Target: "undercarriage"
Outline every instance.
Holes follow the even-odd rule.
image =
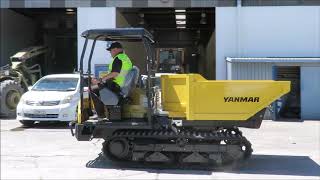
[[[131,161],[149,163],[164,164],[167,166],[178,166],[186,167],[195,165],[207,167],[217,167],[228,166],[247,159],[251,156],[252,151],[251,144],[242,134],[238,128],[233,128],[229,129],[223,129],[214,131],[206,130],[195,130],[191,129],[181,130],[177,132],[170,130],[118,130],[114,132],[112,136],[104,141],[102,151],[104,156],[114,161],[123,162],[129,162]]]

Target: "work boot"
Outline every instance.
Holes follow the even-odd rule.
[[[105,117],[104,118],[98,117],[98,121],[109,121],[109,119]]]

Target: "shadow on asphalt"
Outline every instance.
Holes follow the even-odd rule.
[[[320,176],[320,166],[315,162],[308,156],[295,156],[273,155],[252,155],[252,156],[248,163],[238,171],[238,173],[251,174],[259,174],[282,175],[287,175],[308,176]]]
[[[111,169],[127,170],[142,171],[152,173],[160,173],[165,170],[165,173],[176,174],[188,174],[207,175],[211,175],[212,173],[211,171],[201,170],[194,170],[190,169],[186,170],[182,170],[177,168],[176,169],[172,168],[168,168],[168,165],[158,165],[152,164],[154,165],[139,163],[126,163],[128,162],[119,163],[113,162],[106,158],[100,153],[98,157],[96,159],[89,161],[86,165],[86,167],[90,168]]]
[[[22,125],[19,127],[15,127],[17,128],[10,129],[10,131],[22,131],[26,129],[69,129],[68,122],[38,122],[40,123],[35,123],[34,125],[30,127],[26,127],[26,126]]]
[[[242,165],[240,169],[226,170],[217,170],[220,171],[241,174],[256,174],[279,175],[314,176],[320,176],[320,166],[315,162],[307,156],[294,156],[272,155],[252,155],[251,159]],[[96,159],[89,161],[86,165],[86,167],[91,168],[114,169],[130,170],[147,171],[151,173],[159,173],[158,170],[166,170],[165,173],[180,174],[189,174],[208,175],[212,174],[212,170],[194,170],[190,169],[186,170],[167,168],[168,167],[159,168],[159,167],[151,169],[148,165],[144,165],[144,168],[140,168],[140,166],[136,166],[132,167],[126,163],[118,164],[120,163],[115,163],[103,157],[101,153]]]

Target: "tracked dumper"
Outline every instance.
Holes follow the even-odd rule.
[[[247,159],[251,156],[252,150],[251,144],[243,135],[238,127],[252,128],[256,129],[260,127],[266,107],[274,101],[290,91],[290,82],[282,81],[208,81],[198,74],[188,74],[166,75],[161,76],[161,83],[157,85],[154,72],[155,66],[152,47],[153,39],[150,33],[143,29],[128,29],[110,29],[88,30],[81,35],[86,39],[81,58],[80,69],[81,77],[83,73],[83,63],[87,44],[89,40],[94,40],[88,62],[88,74],[91,74],[91,60],[96,41],[141,41],[145,46],[147,57],[145,61],[147,65],[147,78],[143,84],[139,79],[139,71],[136,66],[128,73],[124,87],[122,87],[120,95],[116,95],[105,89],[100,90],[100,98],[107,108],[108,120],[101,120],[90,117],[84,116],[82,112],[89,112],[83,106],[83,98],[79,101],[77,122],[70,124],[71,131],[79,141],[88,141],[98,137],[105,140],[102,146],[103,155],[115,161],[134,162],[141,162],[153,164],[163,164],[170,165],[175,164],[182,165],[186,167],[190,165],[217,167],[228,165]],[[90,111],[94,111],[94,107],[89,105]]]

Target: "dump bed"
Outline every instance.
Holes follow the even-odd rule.
[[[170,118],[184,118],[187,120],[246,120],[248,119],[269,105],[274,101],[290,91],[290,81],[258,80],[233,80],[217,81],[207,80],[198,74],[180,74],[178,75],[165,75],[161,76],[161,87],[162,91],[161,96],[163,110],[168,112]]]

